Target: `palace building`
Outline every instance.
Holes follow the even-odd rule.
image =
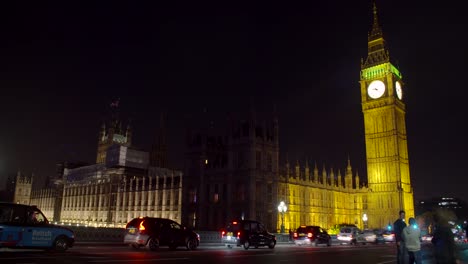
[[[358,174],[354,174],[349,159],[346,167],[336,169],[322,167],[320,171],[316,164],[312,169],[306,160],[302,167],[298,161],[293,168],[288,162],[282,167],[279,163],[278,119],[274,115],[270,121],[258,121],[253,110],[249,117],[231,119],[217,129],[215,121],[205,122],[205,127],[192,130],[188,138],[188,148],[185,172],[184,199],[183,215],[185,223],[203,229],[216,230],[232,219],[255,219],[264,223],[268,229],[281,231],[294,229],[301,225],[319,225],[326,228],[343,223],[354,224],[362,228],[384,228],[398,217],[399,210],[405,210],[408,216],[414,216],[413,192],[410,181],[406,129],[405,122],[404,85],[400,71],[391,61],[378,20],[375,4],[372,28],[368,36],[368,55],[362,62],[360,76],[362,107],[364,122],[368,184],[361,184]],[[286,212],[279,212],[278,207],[281,201],[286,205]]]
[[[155,139],[155,143],[149,152],[136,149],[131,145],[132,134],[130,124],[124,132],[121,128],[122,124],[114,107],[110,123],[102,125],[98,138],[98,142],[96,164],[70,163],[57,163],[57,174],[50,178],[48,187],[37,190],[33,190],[30,203],[40,207],[50,220],[67,224],[76,224],[105,227],[123,227],[134,217],[147,216],[169,218],[180,222],[181,214],[183,177],[181,171],[167,168],[167,146],[162,131],[164,131],[164,116],[161,117],[161,126]]]
[[[149,152],[132,147],[132,130],[129,123],[124,131],[116,111],[118,104],[114,105],[111,121],[103,124],[98,136],[96,164],[58,163],[57,174],[51,177],[46,188],[31,191],[32,180],[19,175],[16,181],[14,201],[34,204],[40,207],[52,221],[98,226],[121,227],[134,217],[149,216],[169,218],[198,230],[218,230],[231,220],[240,219],[255,219],[261,221],[271,231],[293,230],[302,225],[318,225],[325,228],[344,223],[357,225],[362,228],[384,228],[398,217],[398,210],[405,210],[408,217],[414,215],[413,192],[410,179],[405,114],[405,87],[402,74],[392,61],[378,22],[377,10],[374,4],[372,29],[368,35],[368,54],[361,62],[360,81],[361,101],[364,123],[367,172],[367,184],[360,180],[357,172],[352,169],[351,160],[343,161],[343,167],[333,168],[321,166],[309,161],[280,164],[279,122],[275,111],[268,117],[260,119],[252,105],[247,113],[215,119],[204,113],[191,124],[187,134],[183,171],[168,168],[165,117],[161,115],[161,126]],[[286,205],[285,211],[278,211],[281,201]]]

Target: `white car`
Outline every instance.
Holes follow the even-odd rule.
[[[360,231],[357,227],[353,227],[349,226],[350,227],[342,227],[337,235],[337,240],[338,240],[340,244],[356,244],[357,240],[357,236]]]
[[[389,231],[385,231],[383,234],[384,241],[387,242],[395,242],[395,234],[393,232]]]
[[[357,242],[360,243],[364,244],[369,243],[376,243],[377,241],[377,234],[372,230],[365,230],[363,231],[358,233],[356,239]]]

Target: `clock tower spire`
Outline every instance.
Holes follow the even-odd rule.
[[[366,58],[362,60],[360,79],[362,109],[364,117],[368,186],[369,190],[368,197],[368,227],[380,228],[395,220],[398,215],[399,210],[405,210],[408,217],[414,216],[413,192],[410,180],[405,114],[406,108],[403,98],[403,86],[402,75],[396,66],[391,63],[389,53],[384,40],[382,31],[378,23],[376,3],[373,4],[373,25],[368,37],[368,53]]]
[[[363,63],[362,67],[369,67],[383,63],[389,62],[389,54],[383,35],[382,30],[378,22],[377,8],[375,2],[373,4],[373,24],[371,32],[368,35],[368,55],[366,59]]]

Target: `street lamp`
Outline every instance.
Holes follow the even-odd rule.
[[[366,213],[364,213],[362,217],[362,219],[364,223],[364,229],[367,229],[367,222],[368,218]]]
[[[278,207],[278,210],[281,215],[281,228],[280,232],[283,233],[285,232],[284,219],[284,214],[287,210],[287,207],[285,203],[283,202],[285,201],[281,201]]]

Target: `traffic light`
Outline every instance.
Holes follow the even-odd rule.
[[[391,224],[388,224],[387,228],[390,232],[392,229],[392,228]]]

